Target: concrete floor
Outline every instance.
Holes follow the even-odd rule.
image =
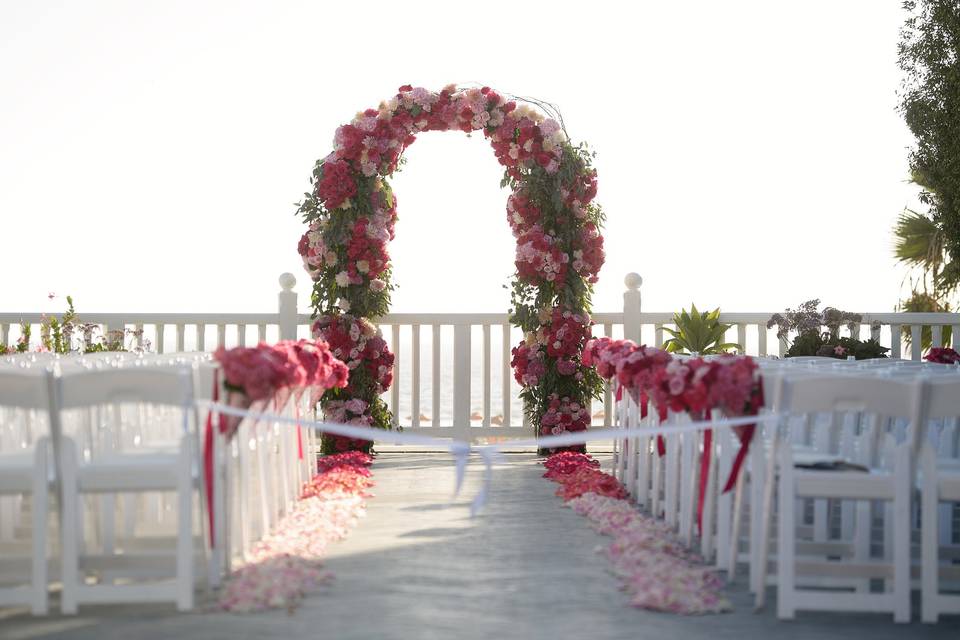
[[[467,502],[479,485],[481,463],[474,459],[461,499],[450,505],[453,475],[449,457],[443,454],[381,454],[374,467],[377,484],[367,517],[347,539],[333,547],[326,566],[336,573],[335,581],[308,598],[296,613],[275,612],[245,615],[214,613],[177,614],[171,606],[84,607],[79,616],[34,619],[25,614],[0,611],[0,639],[9,640],[32,638],[118,639],[202,638],[234,640],[269,638],[424,639],[498,638],[673,639],[815,638],[822,640],[857,637],[879,640],[898,638],[960,638],[960,617],[947,618],[938,625],[895,625],[884,615],[802,614],[793,622],[778,623],[771,610],[755,615],[742,581],[728,590],[736,612],[716,616],[684,617],[632,609],[595,549],[607,539],[593,533],[585,520],[564,507],[553,495],[555,485],[541,478],[542,469],[532,454],[512,454],[497,468],[490,502],[482,516],[470,520]]]

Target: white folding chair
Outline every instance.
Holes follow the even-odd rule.
[[[30,496],[32,513],[31,552],[28,558],[20,558],[5,552],[0,560],[0,582],[26,583],[25,585],[0,588],[0,605],[29,605],[34,616],[46,614],[48,609],[48,547],[49,495],[53,479],[52,474],[50,438],[45,426],[41,429],[37,424],[47,422],[50,412],[50,374],[36,369],[20,370],[0,370],[0,423],[0,427],[11,427],[14,420],[23,421],[20,446],[0,446],[0,496]]]
[[[941,549],[942,545],[939,536],[943,514],[940,503],[960,503],[960,470],[953,465],[941,465],[931,444],[921,436],[920,474],[921,480],[921,615],[923,622],[935,623],[941,614],[960,614],[960,595],[941,593],[941,580],[960,581],[960,566],[941,562]],[[927,420],[952,419],[960,415],[960,380],[955,379],[928,380],[928,399],[926,415]]]
[[[782,619],[792,619],[798,610],[891,612],[896,622],[908,622],[910,618],[910,528],[913,442],[909,439],[896,447],[893,472],[826,471],[795,468],[793,450],[788,446],[779,447],[779,474],[777,580],[778,593],[777,614]],[[796,550],[795,500],[802,498],[826,498],[865,501],[888,501],[893,503],[891,562],[864,557],[843,558],[838,561],[816,556],[798,558]],[[876,416],[878,429],[883,420],[901,418],[908,420],[912,431],[916,433],[922,420],[924,382],[918,378],[884,378],[860,376],[826,375],[783,379],[782,408],[788,412],[806,414],[853,411]],[[874,593],[803,589],[797,588],[797,575],[819,576],[830,578],[886,579],[893,589],[888,593]],[[864,518],[857,517],[857,529],[870,526],[868,509]]]
[[[193,368],[189,366],[150,367],[143,366],[56,374],[54,382],[55,400],[59,409],[51,414],[55,446],[63,427],[63,411],[118,403],[138,403],[179,409],[181,432],[177,450],[170,452],[129,453],[119,452],[84,460],[73,437],[65,433],[59,437],[59,457],[63,519],[61,534],[63,588],[61,606],[63,613],[74,614],[80,604],[173,601],[181,611],[192,609],[194,600],[193,493],[200,489]],[[80,554],[83,532],[79,498],[83,494],[175,491],[177,492],[177,528],[175,557],[139,557],[135,554],[124,554],[101,559],[110,570],[122,570],[128,576],[155,576],[159,565],[175,578],[174,583],[138,582],[127,584],[86,584],[86,568],[94,561]]]

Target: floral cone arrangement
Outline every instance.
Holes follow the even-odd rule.
[[[926,361],[943,364],[960,364],[960,353],[953,349],[948,347],[940,348],[935,347],[930,349],[926,356],[924,358]]]
[[[511,187],[506,213],[516,242],[511,321],[525,331],[525,340],[514,352],[514,366],[527,413],[538,434],[555,434],[587,429],[589,401],[600,396],[603,384],[592,368],[580,363],[581,352],[591,330],[589,313],[593,287],[605,258],[600,230],[605,216],[596,202],[597,177],[588,148],[570,142],[559,117],[549,117],[527,104],[520,104],[487,87],[462,89],[451,84],[437,92],[404,84],[395,96],[363,112],[336,130],[331,153],[316,162],[299,211],[308,227],[297,246],[306,270],[313,280],[314,334],[328,341],[335,355],[348,364],[351,376],[347,388],[330,390],[322,398],[327,419],[391,429],[392,417],[379,396],[390,386],[393,357],[369,321],[385,315],[389,310],[392,267],[387,249],[397,218],[397,201],[388,180],[403,162],[402,153],[422,132],[439,131],[483,132],[505,172],[500,185]],[[369,443],[324,437],[325,452],[369,448]],[[364,405],[345,406],[351,400],[360,400]]]
[[[730,610],[732,605],[722,596],[722,581],[714,572],[702,565],[699,558],[684,547],[666,524],[643,515],[629,502],[625,489],[615,478],[600,471],[598,461],[584,454],[563,451],[550,457],[543,463],[547,470],[545,477],[561,485],[557,493],[573,511],[588,518],[596,531],[614,539],[603,551],[611,564],[613,573],[623,582],[623,588],[631,595],[631,605],[641,608],[680,614],[696,614],[717,613]]]
[[[331,579],[333,575],[322,569],[321,562],[329,544],[345,537],[365,513],[365,499],[369,497],[368,490],[374,485],[369,468],[373,458],[365,454],[354,452],[321,458],[319,465],[319,474],[304,486],[301,497],[290,514],[283,518],[272,532],[253,546],[248,563],[228,578],[218,603],[219,609],[240,613],[277,609],[294,610],[310,590]]]
[[[626,389],[641,406],[641,417],[647,416],[647,403],[652,402],[661,421],[666,420],[670,412],[686,413],[697,419],[708,416],[715,410],[732,417],[757,415],[764,404],[763,390],[756,361],[749,356],[723,355],[709,358],[675,356],[661,349],[636,344],[628,340],[617,340],[604,337],[590,340],[585,345],[582,360],[584,365],[596,367],[598,375],[604,379],[616,379],[622,389]],[[732,428],[742,445],[723,490],[727,491],[731,489],[751,443],[756,425],[750,424]],[[665,450],[662,438],[658,438],[658,449],[662,456]]]
[[[264,405],[271,400],[286,400],[293,393],[301,393],[308,390],[317,397],[329,388],[341,388],[347,385],[348,371],[347,366],[332,355],[326,343],[321,340],[300,340],[296,341],[282,341],[272,345],[261,343],[254,347],[218,348],[213,357],[221,366],[227,398],[227,404],[244,409],[255,403]],[[230,437],[234,434],[242,418],[223,415],[220,427],[221,431]]]

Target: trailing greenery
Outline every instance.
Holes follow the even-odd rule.
[[[925,210],[905,209],[894,227],[895,256],[902,262],[923,272],[921,291],[914,290],[909,302],[919,294],[931,297],[937,307],[960,286],[960,4],[955,0],[907,0],[902,4],[909,15],[902,29],[898,52],[898,64],[904,75],[900,96],[899,109],[916,140],[916,145],[909,155],[910,179],[921,188],[919,199]]]
[[[734,349],[742,351],[742,345],[723,342],[726,332],[734,325],[721,323],[719,319],[720,312],[719,308],[708,312],[699,312],[692,302],[689,314],[686,309],[674,314],[673,321],[677,329],[664,328],[672,337],[664,343],[664,348],[670,353],[709,355],[724,353]]]

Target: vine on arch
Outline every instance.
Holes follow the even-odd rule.
[[[314,164],[310,189],[297,209],[309,227],[297,246],[313,282],[314,330],[351,369],[348,387],[327,391],[321,402],[326,419],[390,429],[392,418],[380,395],[391,385],[393,357],[372,321],[387,313],[393,288],[387,243],[393,239],[398,204],[387,180],[400,166],[404,149],[425,131],[483,131],[505,171],[501,186],[513,190],[507,202],[508,219],[517,244],[511,292],[511,321],[524,330],[525,339],[513,350],[512,367],[521,387],[525,410],[540,435],[585,430],[590,423],[589,399],[598,398],[603,385],[594,368],[583,365],[580,354],[590,334],[591,295],[605,256],[600,232],[605,215],[596,203],[597,177],[587,145],[572,145],[562,125],[530,105],[510,100],[487,87],[462,89],[450,84],[437,93],[405,84],[393,98],[363,112],[336,130],[333,152]],[[332,438],[324,442],[328,451],[368,447],[367,443]]]

